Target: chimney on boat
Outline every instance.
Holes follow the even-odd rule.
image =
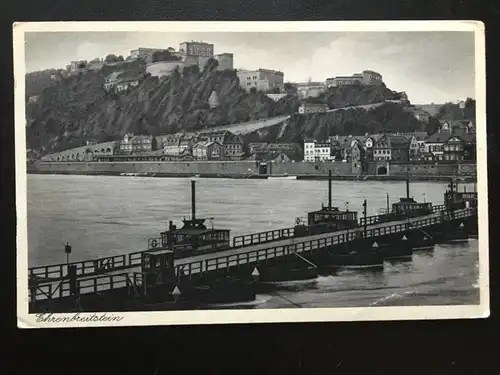
[[[332,181],[332,173],[330,169],[329,171],[328,188],[328,208],[331,209],[332,205],[332,185],[331,187]]]
[[[195,180],[192,180],[191,183],[191,197],[192,215],[192,220],[195,220]]]
[[[167,234],[167,245],[168,249],[170,249],[172,245],[172,233],[175,228],[172,220],[169,220],[169,228]]]
[[[406,198],[410,199],[409,186],[409,168],[407,168],[406,175]]]

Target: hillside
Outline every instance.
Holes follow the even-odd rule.
[[[429,126],[419,121],[412,115],[403,110],[400,104],[386,103],[377,107],[367,110],[359,108],[347,108],[344,110],[319,114],[301,115],[294,115],[281,137],[281,141],[301,141],[305,138],[325,139],[329,136],[338,135],[363,135],[366,133],[375,133],[387,131],[409,132],[416,131],[426,131],[430,133],[434,132],[438,126],[433,121]]]
[[[51,76],[58,73],[58,71],[54,69],[50,70],[46,70],[29,73],[25,74],[25,95],[28,97],[38,95],[42,93],[44,89],[53,86],[57,83],[51,79]]]
[[[275,102],[261,92],[249,93],[240,88],[236,71],[215,71],[217,61],[213,60],[201,72],[196,68],[185,68],[183,72],[176,71],[170,77],[159,79],[146,75],[139,86],[121,94],[108,93],[102,88],[106,76],[113,71],[122,70],[127,62],[105,67],[102,72],[88,72],[65,78],[60,83],[43,88],[37,103],[27,104],[27,136],[28,148],[41,150],[46,153],[83,145],[86,140],[105,141],[122,138],[126,132],[157,134],[167,134],[183,130],[192,131],[221,125],[238,123],[288,114],[296,113],[300,103],[298,98],[290,95]],[[319,137],[328,133],[327,124],[330,128],[330,134],[361,134],[386,127],[391,130],[420,129],[423,125],[404,112],[399,104],[392,104],[368,111],[356,109],[320,115],[294,116],[282,135],[285,140],[305,136]],[[330,108],[377,103],[389,99],[399,99],[398,94],[382,86],[363,87],[359,86],[330,88],[321,98],[310,99],[328,104]],[[214,89],[221,104],[211,110],[207,101]],[[275,140],[279,131],[260,132],[259,138],[265,140]],[[136,73],[144,71],[144,65],[126,66]]]

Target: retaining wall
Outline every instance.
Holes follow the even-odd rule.
[[[255,161],[228,161],[222,162],[216,161],[157,162],[147,161],[137,162],[39,162],[27,165],[27,172],[32,173],[90,174],[116,174],[127,173],[156,174],[176,176],[191,176],[197,174],[205,176],[228,176],[241,177],[275,175],[327,176],[330,169],[334,176],[361,176],[360,172],[349,163],[337,162],[311,162],[267,163],[267,171],[260,170],[260,163]],[[410,164],[396,163],[390,163],[386,177],[403,177],[406,173],[407,167],[410,167],[410,175],[417,177],[432,177],[457,175],[464,176],[476,176],[476,164],[414,163]],[[368,172],[363,176],[374,176],[376,172],[376,165],[370,164]]]

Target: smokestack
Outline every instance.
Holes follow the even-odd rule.
[[[409,168],[407,168],[406,181],[406,197],[409,198],[410,198],[409,187]]]
[[[191,191],[192,195],[191,199],[192,203],[191,202],[192,208],[192,220],[196,219],[195,218],[195,182],[193,179],[191,182]]]
[[[329,170],[329,174],[328,189],[328,208],[331,209],[332,205],[332,185],[331,187],[332,179],[332,174],[331,170]]]

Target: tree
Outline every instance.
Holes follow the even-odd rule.
[[[297,87],[296,87],[289,82],[286,82],[284,85],[284,89],[287,94],[292,95],[297,93]]]
[[[161,50],[159,51],[155,51],[152,55],[151,60],[153,63],[163,61],[177,61],[181,60],[181,58],[177,56],[171,54],[171,52],[167,50]]]
[[[116,62],[120,60],[119,59],[116,55],[112,54],[110,54],[105,57],[105,62],[110,63]]]
[[[279,94],[280,92],[280,91],[279,87],[274,87],[270,89],[269,88],[268,93],[273,94]]]
[[[465,120],[466,119],[475,119],[476,113],[476,102],[475,100],[471,98],[467,98],[465,102],[465,107],[463,112]]]
[[[256,94],[257,92],[257,91],[256,87],[251,87],[250,90],[251,95],[252,94]]]

